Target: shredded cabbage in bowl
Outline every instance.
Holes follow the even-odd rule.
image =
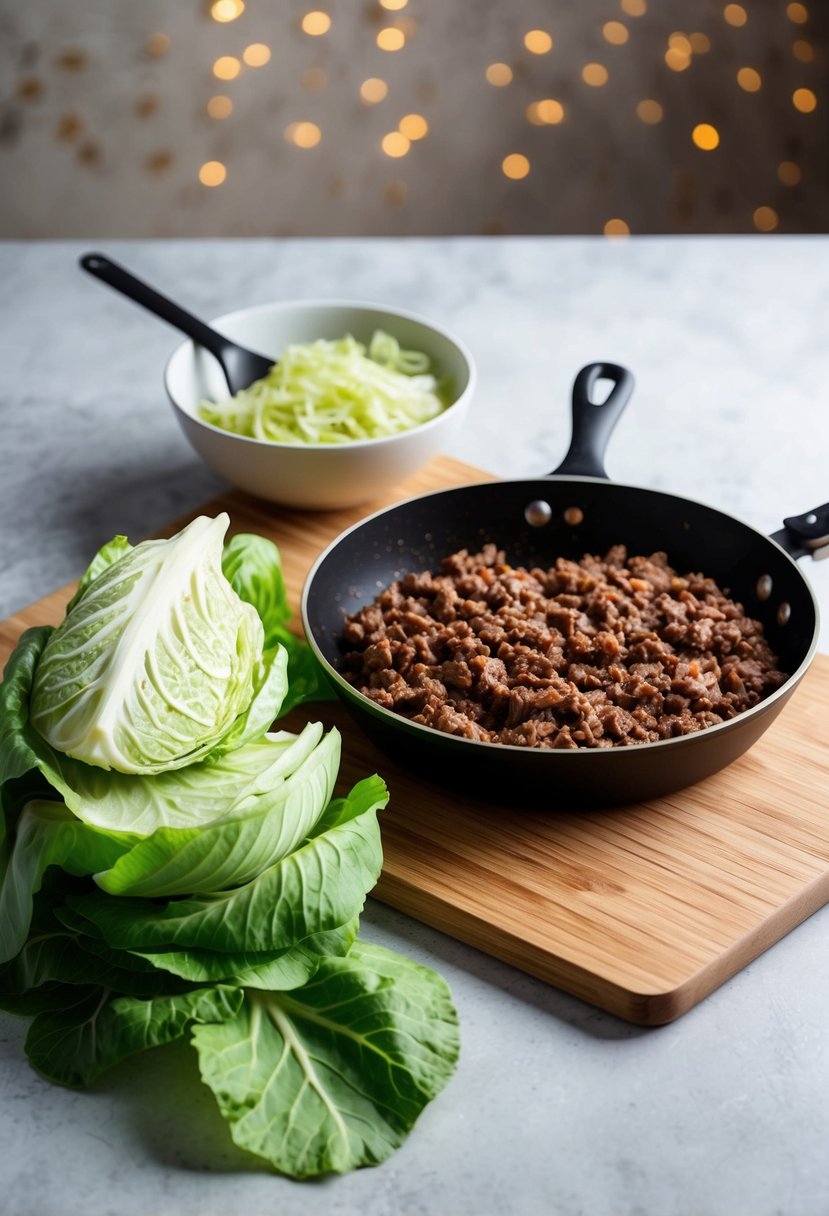
[[[424,352],[402,349],[394,337],[377,329],[367,347],[349,335],[335,340],[320,339],[306,344],[290,344],[266,376],[227,400],[217,402],[201,399],[198,418],[235,434],[272,442],[292,444],[340,444],[387,436],[416,427],[441,413],[448,403],[448,386],[431,374],[429,357]]]

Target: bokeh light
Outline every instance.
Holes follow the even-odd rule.
[[[644,123],[650,125],[654,125],[660,122],[663,117],[663,108],[658,101],[651,99],[643,99],[637,104],[636,109],[637,117]]]
[[[730,25],[736,28],[742,27],[747,23],[748,15],[745,9],[742,5],[735,3],[728,3],[723,10],[723,15],[726,22]]]
[[[381,146],[384,153],[388,156],[394,158],[399,158],[404,156],[409,152],[411,144],[409,139],[400,131],[395,131],[389,133],[384,136],[381,142]]]
[[[687,69],[691,64],[691,55],[677,48],[670,47],[665,51],[664,60],[666,64],[672,71],[681,72]]]
[[[213,74],[218,78],[224,80],[233,80],[239,75],[241,68],[241,64],[238,58],[231,56],[222,56],[215,60],[213,67]]]
[[[207,112],[210,117],[219,120],[229,117],[233,110],[233,103],[230,97],[223,95],[217,95],[210,98],[207,104]]]
[[[485,75],[488,83],[496,87],[503,87],[509,84],[513,78],[513,73],[509,65],[499,62],[490,64],[487,68]]]
[[[719,133],[713,125],[706,123],[700,123],[695,126],[692,132],[692,140],[696,147],[705,151],[711,151],[719,147],[720,139]]]
[[[803,113],[811,113],[817,107],[817,98],[815,94],[811,89],[805,88],[797,88],[792,95],[793,106],[799,111]]]
[[[684,33],[674,32],[668,38],[668,48],[684,56],[690,57],[693,49],[691,41]]]
[[[737,80],[740,87],[747,92],[756,92],[760,90],[762,84],[762,80],[760,74],[756,69],[749,67],[744,67],[739,69],[737,76]]]
[[[777,173],[778,178],[782,184],[792,187],[798,185],[802,178],[802,173],[800,167],[795,163],[791,161],[784,161],[778,166]]]
[[[171,45],[171,38],[165,33],[158,32],[151,35],[148,39],[145,45],[146,52],[153,57],[161,57],[167,54]]]
[[[271,58],[271,50],[265,43],[253,43],[246,47],[243,53],[242,57],[245,63],[249,66],[256,67],[263,66],[269,62]]]
[[[583,134],[581,127],[598,116],[609,122],[627,118],[627,138],[660,159],[662,174],[670,177],[665,186],[662,220],[688,229],[697,223],[772,232],[782,227],[801,231],[809,221],[807,202],[822,183],[813,170],[814,143],[826,119],[826,98],[817,72],[799,67],[823,61],[818,26],[822,11],[814,1],[775,0],[778,26],[773,36],[765,27],[763,0],[719,1],[707,11],[705,30],[690,31],[701,16],[674,15],[679,31],[646,0],[611,0],[594,16],[587,48],[575,61],[584,85],[605,95],[567,95],[572,85],[572,49],[568,44],[569,84],[556,81],[555,66],[565,49],[567,30],[539,10],[489,45],[489,54],[470,69],[477,75],[478,107],[483,80],[496,89],[514,88],[491,102],[504,114],[508,109],[512,133],[501,146],[526,144],[533,160],[519,152],[491,156],[489,173],[518,181],[531,174],[540,189],[538,140],[545,142],[545,155],[566,154],[568,140]],[[342,34],[339,9],[305,11],[309,0],[295,6],[289,34],[297,60],[289,82],[264,72],[254,86],[247,71],[272,64],[282,48],[248,40],[268,28],[252,29],[253,6],[243,0],[205,0],[200,13],[212,42],[213,61],[207,53],[201,70],[206,93],[194,101],[204,129],[210,120],[236,119],[220,132],[211,126],[214,145],[200,154],[225,155],[225,161],[195,161],[199,180],[205,186],[220,185],[237,170],[229,140],[246,114],[254,89],[279,90],[270,100],[277,107],[289,103],[287,89],[300,97],[275,120],[275,132],[296,148],[314,148],[322,141],[322,129],[314,122],[287,120],[329,98],[347,80],[340,65],[328,58],[333,38],[311,45],[303,36],[319,39],[333,28],[335,41]],[[373,186],[375,207],[382,202],[383,178],[427,171],[432,145],[450,117],[440,72],[419,62],[417,36],[422,14],[406,0],[367,0],[360,14],[365,70],[384,70],[388,78],[352,76],[345,103],[352,110],[387,102],[374,127],[372,116],[363,115],[363,138],[368,140],[375,159],[411,157],[405,166],[390,166]],[[157,94],[151,102],[142,98],[143,81],[127,104],[133,120],[144,119],[142,131],[151,143],[138,153],[137,167],[165,168],[172,161],[153,125],[165,127],[158,97],[168,104],[156,77],[163,65],[146,62],[148,56],[166,56],[172,41],[166,33],[139,36],[137,47]],[[739,105],[751,108],[757,122],[774,112],[777,125],[769,141],[744,168],[735,164]],[[77,160],[80,142],[95,135],[94,115],[67,118],[66,102],[59,96],[47,127]],[[619,236],[631,235],[628,221],[615,217],[603,222],[600,211],[630,208],[623,194],[615,198],[608,189],[602,209],[589,220],[592,231]],[[52,70],[85,72],[94,58],[91,50],[57,46],[49,51]],[[35,104],[51,96],[51,81],[40,69],[18,75],[18,95]],[[560,135],[519,132],[522,118],[536,128],[568,122]],[[694,122],[693,111],[681,118],[683,102],[695,97],[698,116],[712,116],[717,124]],[[705,163],[687,148],[687,130],[694,148],[710,153],[723,145],[725,152]],[[375,45],[384,52],[411,48],[394,63],[376,59]],[[661,132],[631,134],[634,116],[641,125],[663,125]],[[748,94],[762,93],[762,99],[740,103],[734,98],[734,85]],[[644,68],[637,57],[647,51],[632,35],[653,38]],[[636,210],[632,217],[636,226],[662,222]],[[666,67],[679,74],[693,68],[688,82],[667,79]],[[245,13],[243,25],[222,32],[210,23],[233,23]],[[414,75],[399,81],[391,74],[398,63]],[[561,88],[566,104],[542,92]],[[333,146],[334,127],[326,125],[326,148]],[[418,154],[411,145],[430,136],[426,148]],[[306,158],[313,164],[325,164],[325,149],[320,156]],[[672,151],[685,161],[685,169],[675,167]],[[343,182],[353,191],[351,176],[342,168]],[[510,60],[487,63],[487,57],[499,54]],[[592,51],[605,62],[583,62]],[[301,97],[328,88],[322,98]],[[777,207],[754,205],[765,197]],[[239,77],[244,106],[233,83]],[[176,38],[177,59],[186,51]],[[810,38],[809,19],[814,20],[814,45]],[[110,154],[97,143],[96,157]],[[408,187],[396,183],[402,200]],[[657,95],[636,100],[646,90]],[[805,179],[808,189],[793,192]],[[631,45],[623,55],[613,49]],[[549,28],[526,28],[536,22]],[[72,66],[79,55],[85,64]]]
[[[400,121],[398,130],[411,141],[417,141],[424,138],[428,133],[429,129],[429,125],[426,119],[422,115],[415,113],[404,116]]]
[[[753,221],[756,228],[761,232],[770,232],[777,228],[779,223],[779,216],[773,207],[763,205],[756,208],[753,214]]]
[[[308,149],[315,147],[320,143],[322,136],[321,128],[315,123],[308,121],[298,121],[290,124],[285,128],[284,135],[286,141],[299,148]]]
[[[375,77],[365,79],[360,87],[360,96],[362,101],[366,104],[370,105],[375,104],[385,99],[388,93],[388,85],[383,79]]]
[[[628,42],[629,36],[629,32],[626,26],[618,21],[607,21],[602,28],[602,33],[605,40],[609,43],[615,45],[622,45]]]
[[[301,28],[304,33],[311,36],[321,36],[327,33],[331,27],[331,18],[326,12],[319,10],[308,11],[302,18],[301,23]]]
[[[551,51],[553,46],[553,40],[551,35],[546,31],[538,29],[534,29],[527,32],[524,37],[524,46],[532,53],[540,55],[545,54]]]
[[[533,102],[528,105],[525,112],[528,121],[534,125],[556,125],[564,121],[565,113],[563,105],[557,100],[548,98]]]
[[[243,0],[214,0],[210,10],[212,18],[218,22],[225,23],[230,22],[241,16],[245,9],[245,5]]]
[[[222,184],[226,180],[227,174],[226,166],[222,162],[216,161],[208,161],[201,165],[198,173],[199,181],[204,185],[210,187],[215,187]]]
[[[596,63],[587,63],[582,70],[582,77],[585,83],[592,87],[601,87],[608,81],[608,71],[602,64]]]
[[[513,153],[508,155],[503,159],[501,167],[504,175],[511,180],[520,180],[526,177],[530,171],[530,161],[525,155],[517,153]]]
[[[382,50],[389,52],[398,51],[404,47],[406,40],[405,34],[401,29],[391,26],[379,30],[376,36],[376,44]]]

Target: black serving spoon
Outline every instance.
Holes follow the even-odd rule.
[[[187,335],[214,355],[223,369],[231,394],[249,387],[253,382],[266,376],[276,361],[244,348],[216,331],[102,254],[94,252],[83,255],[79,260],[80,266],[89,273],[150,311]]]

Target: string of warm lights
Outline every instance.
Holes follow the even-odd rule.
[[[579,104],[565,93],[566,102],[549,95],[526,101],[528,61],[517,60],[497,60],[483,66],[483,77],[488,85],[511,98],[521,93],[521,111],[530,128],[558,127],[576,117]],[[607,52],[567,73],[594,92],[613,85],[618,49],[630,46],[637,36],[637,23],[648,14],[648,0],[616,0],[621,15],[604,20],[599,29]],[[232,86],[248,70],[262,69],[272,61],[272,48],[263,42],[251,42],[216,57],[211,64],[212,79],[226,87],[205,100],[206,116],[223,123],[235,114]],[[417,33],[417,23],[407,12],[409,0],[374,0],[373,39],[378,50],[393,57],[405,50]],[[661,53],[665,67],[674,74],[692,73],[695,60],[709,53],[718,36],[713,26],[708,31],[670,32]],[[410,112],[395,120],[378,139],[378,152],[392,160],[403,160],[430,132],[430,122],[422,113]],[[814,47],[801,29],[809,23],[809,11],[804,3],[777,0],[794,30],[791,53],[797,65],[811,65],[815,59]],[[687,131],[691,145],[698,153],[727,155],[729,136],[705,115]],[[324,142],[321,123],[299,115],[283,127],[284,141],[299,151],[312,150]],[[534,143],[528,148],[503,148],[498,157],[501,173],[509,182],[523,182],[533,174]],[[554,31],[536,26],[518,35],[531,63],[550,55],[554,64],[559,56]],[[669,90],[662,96],[641,98],[632,110],[643,127],[657,127],[672,112]],[[336,31],[336,20],[324,9],[309,9],[298,20],[297,31],[310,40],[325,39]],[[207,0],[206,11],[217,24],[229,26],[254,7],[248,0]],[[723,3],[718,18],[735,33],[730,44],[739,51],[740,31],[751,25],[751,10],[747,3]],[[358,88],[359,103],[370,108],[387,101],[392,91],[389,81],[378,75],[364,78]],[[770,87],[757,66],[744,62],[734,72],[735,86],[745,94],[759,94]],[[806,83],[797,83],[787,100],[796,115],[811,115],[818,106],[818,94]],[[198,182],[213,189],[228,181],[228,165],[213,158],[198,166]],[[67,111],[60,119],[55,135],[66,144],[81,139],[84,123],[75,111]],[[753,209],[752,221],[758,232],[772,232],[780,226],[777,209],[764,202]],[[777,164],[776,181],[792,189],[803,181],[803,169],[791,158]],[[322,66],[310,66],[301,75],[302,88],[310,94],[327,88],[329,76]],[[170,36],[156,31],[145,42],[146,54],[159,60],[170,51]],[[20,81],[17,92],[22,100],[37,101],[43,84],[33,75]],[[604,234],[615,237],[630,235],[630,222],[616,215],[603,223]],[[401,205],[408,193],[404,182],[388,182],[384,195],[390,205]],[[138,117],[147,118],[157,107],[158,99],[150,95],[139,99],[134,107]],[[157,172],[169,166],[172,154],[158,150],[144,162]],[[96,154],[93,144],[78,144],[78,158],[91,162]],[[66,52],[60,65],[67,71],[78,71],[83,67]]]
[[[690,69],[694,56],[708,54],[712,39],[703,31],[670,33],[663,59],[670,71],[681,73]],[[413,143],[427,136],[430,125],[422,115],[410,114],[401,119],[396,129],[386,132],[379,141],[382,152],[391,159],[405,158]],[[252,44],[240,57],[224,56],[214,61],[213,72],[221,80],[235,80],[244,65],[260,66],[268,61],[271,52],[262,44]],[[565,106],[558,99],[548,97],[530,102],[525,108],[526,119],[533,126],[556,126],[566,120]],[[295,120],[284,129],[285,139],[299,149],[310,149],[321,143],[322,131],[317,123]],[[407,45],[407,29],[399,23],[385,24],[375,34],[376,47],[392,54]],[[529,177],[533,165],[524,152],[510,151],[501,158],[501,170],[507,179],[517,182]],[[690,132],[691,141],[699,151],[710,153],[721,147],[721,133],[711,122],[698,122]],[[548,29],[532,28],[523,35],[523,47],[533,56],[546,56],[554,50],[554,36]],[[300,28],[308,37],[321,37],[332,29],[331,15],[321,10],[311,10],[301,18]],[[380,77],[368,77],[359,87],[360,100],[369,107],[387,98],[390,85]],[[622,20],[610,19],[601,26],[602,37],[609,47],[624,47],[631,39],[631,30]],[[664,104],[652,97],[639,100],[634,111],[642,124],[655,126],[664,119]],[[583,65],[580,74],[584,85],[597,90],[609,83],[610,71],[604,63],[592,61]],[[502,90],[514,81],[514,69],[506,62],[491,62],[485,69],[486,82]],[[245,7],[241,0],[214,0],[210,12],[217,21],[227,22],[241,15]],[[736,85],[746,93],[757,93],[762,87],[761,73],[747,64],[736,71]],[[753,223],[759,232],[773,231],[780,223],[776,210],[763,204],[753,211]],[[748,10],[739,3],[726,3],[721,11],[724,22],[736,30],[748,24]],[[817,107],[815,91],[801,86],[792,92],[792,106],[805,115]],[[777,179],[784,185],[797,186],[802,176],[799,165],[786,160],[778,166]],[[225,167],[210,161],[200,169],[200,180],[207,185],[219,185],[226,177]],[[207,104],[210,117],[223,118],[233,112],[230,97],[216,96]],[[647,14],[647,0],[620,0],[622,14],[635,20]],[[616,237],[630,234],[630,226],[625,220],[615,216],[604,223],[604,234]],[[785,14],[795,26],[808,22],[808,11],[802,3],[788,3]],[[793,45],[793,55],[800,62],[812,62],[812,45],[800,37]],[[392,13],[404,10],[409,0],[380,0],[380,8]]]
[[[686,71],[691,65],[693,56],[708,53],[711,48],[711,39],[701,31],[688,35],[676,31],[669,36],[664,56],[665,66],[677,73]],[[531,103],[526,110],[527,120],[535,125],[564,121],[564,106],[550,99]],[[713,152],[720,146],[720,131],[710,122],[699,122],[691,130],[691,141],[700,151]],[[502,172],[511,180],[523,180],[531,173],[531,162],[524,153],[509,153],[501,162]],[[635,108],[637,116],[645,125],[655,125],[663,121],[664,109],[660,102],[652,98],[640,100]],[[553,49],[553,37],[546,31],[533,29],[524,36],[524,47],[536,54],[547,54]],[[609,71],[603,63],[589,62],[581,68],[583,83],[599,89],[609,81]],[[630,31],[621,21],[612,20],[604,23],[602,33],[604,40],[615,47],[629,43]],[[775,209],[766,204],[754,209],[752,219],[758,231],[769,232],[778,227],[779,217]],[[498,62],[488,65],[485,74],[488,83],[496,87],[505,87],[513,81],[513,70],[508,64]],[[763,87],[759,70],[745,65],[736,73],[737,85],[747,93],[756,93]],[[817,106],[817,95],[809,88],[801,87],[794,90],[791,100],[795,109],[802,113],[811,113]],[[735,29],[748,24],[748,12],[741,4],[729,3],[723,7],[723,20]],[[797,163],[785,161],[778,166],[777,177],[782,184],[792,186],[799,184],[803,175]],[[785,14],[793,24],[802,25],[808,21],[808,11],[803,3],[788,3]],[[626,236],[631,232],[628,223],[621,218],[611,218],[605,223],[603,231],[608,236]],[[643,17],[647,11],[647,0],[621,0],[621,9],[629,17]],[[801,62],[813,62],[813,49],[808,41],[799,38],[793,45],[793,56]]]

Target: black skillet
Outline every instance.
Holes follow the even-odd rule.
[[[784,521],[785,527],[770,537],[717,509],[667,493],[612,483],[603,468],[605,446],[634,388],[631,372],[611,363],[595,363],[580,370],[573,387],[573,439],[563,463],[547,478],[477,484],[425,494],[377,512],[341,534],[318,558],[305,583],[301,607],[304,629],[335,690],[357,723],[376,744],[429,781],[462,789],[488,801],[554,806],[638,801],[689,786],[726,766],[752,746],[779,713],[811,663],[819,636],[817,601],[794,559],[829,546],[829,504]],[[490,540],[502,548],[511,564],[549,567],[559,555],[579,560],[586,551],[601,554],[621,542],[631,555],[665,551],[672,567],[709,575],[760,622],[788,680],[768,698],[734,718],[693,734],[657,742],[598,749],[538,749],[468,740],[408,721],[357,692],[339,673],[343,618],[372,601],[379,591],[408,571],[438,570],[442,558],[464,547],[475,553]],[[592,399],[599,379],[614,383],[602,405]]]

